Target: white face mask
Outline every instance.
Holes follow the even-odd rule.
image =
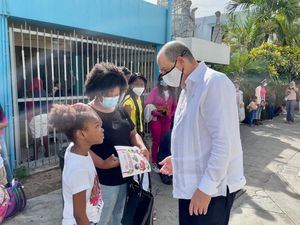
[[[168,99],[170,95],[169,92],[169,90],[165,90],[163,91],[166,99]]]
[[[141,96],[145,89],[144,87],[134,87],[132,90],[136,95],[140,97]]]
[[[173,69],[168,73],[161,78],[169,85],[167,86],[175,87],[179,87],[181,82],[182,72],[183,71],[181,71],[175,67],[173,68],[175,69]]]

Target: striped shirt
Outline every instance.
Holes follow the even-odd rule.
[[[241,143],[238,117],[238,113],[236,105],[236,92],[233,84],[225,75],[209,68],[202,62],[198,66],[190,75],[186,82],[186,89],[182,90],[175,115],[175,118],[171,141],[171,150],[173,158],[173,194],[175,198],[184,199],[191,199],[194,191],[198,188],[205,193],[213,197],[218,196],[226,196],[227,185],[230,192],[234,192],[242,188],[246,182],[243,171],[243,156]]]

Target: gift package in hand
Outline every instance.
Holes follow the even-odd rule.
[[[167,105],[160,105],[162,106],[158,106],[157,109],[158,112],[165,116],[169,114],[169,110]]]

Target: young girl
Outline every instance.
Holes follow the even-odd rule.
[[[257,102],[257,98],[255,95],[252,100],[248,106],[246,107],[249,109],[250,115],[250,119],[249,126],[252,127],[254,126],[254,121],[258,107]]]
[[[62,178],[64,205],[62,225],[86,225],[95,224],[99,222],[101,212],[103,204],[98,177],[89,150],[92,145],[103,143],[104,133],[102,126],[102,121],[92,108],[87,105],[80,103],[72,105],[54,105],[49,116],[49,121],[56,129],[65,133],[68,138],[72,141],[66,151],[65,156],[65,161]]]

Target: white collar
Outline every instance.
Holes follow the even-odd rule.
[[[204,61],[202,61],[192,72],[188,77],[186,81],[185,82],[186,84],[190,82],[192,82],[196,83],[202,76],[203,75],[204,75],[207,69],[207,67]]]

